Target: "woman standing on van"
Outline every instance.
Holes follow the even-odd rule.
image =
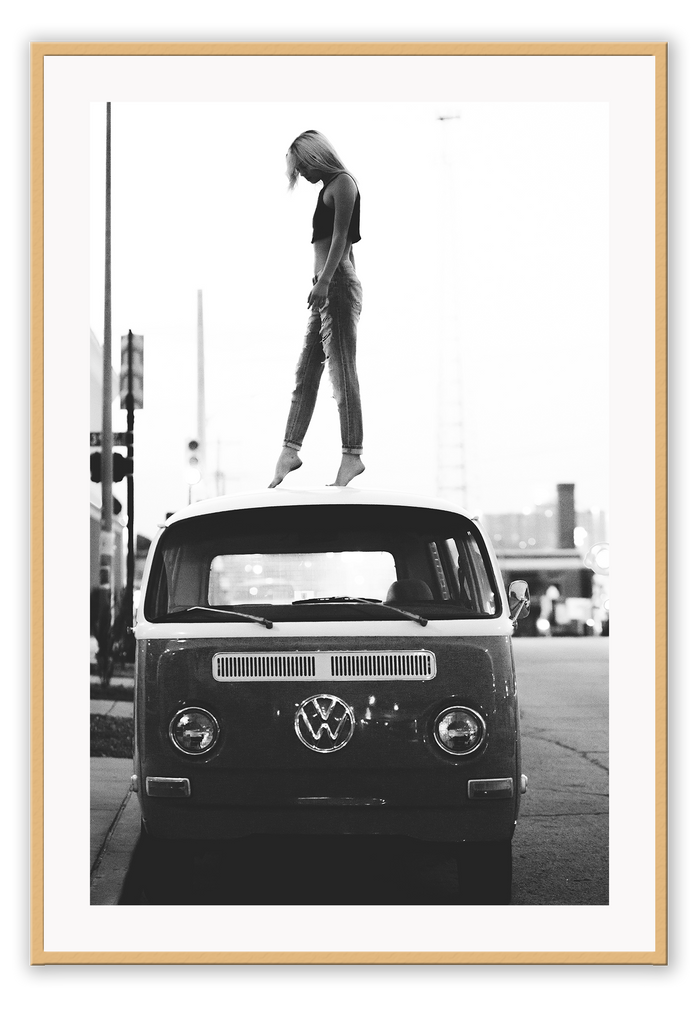
[[[286,159],[289,188],[294,188],[300,175],[312,184],[323,182],[313,219],[314,275],[308,303],[311,313],[300,358],[296,370],[296,379],[282,449],[270,487],[276,487],[288,473],[302,466],[299,452],[314,410],[320,380],[326,360],[340,419],[342,458],[334,486],[345,486],[365,468],[361,459],[363,439],[361,403],[356,366],[356,334],[362,303],[362,288],[355,271],[352,245],[359,240],[360,198],[357,185],[328,140],[320,132],[309,130],[297,137],[289,148]]]

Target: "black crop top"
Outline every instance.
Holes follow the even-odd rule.
[[[311,243],[332,236],[334,225],[334,209],[325,205],[323,201],[324,192],[327,185],[325,185],[319,195],[317,204],[313,218],[313,233]],[[359,229],[360,215],[360,195],[357,191],[347,236],[348,241],[352,243],[358,242],[361,238]],[[327,184],[334,180],[339,175],[334,175]]]

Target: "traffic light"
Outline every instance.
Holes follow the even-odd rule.
[[[198,440],[193,439],[188,442],[187,447],[188,464],[186,476],[187,482],[191,485],[198,483],[201,479],[201,472],[199,451],[200,445]]]
[[[133,458],[124,456],[119,453],[113,453],[113,482],[120,482],[125,476],[133,474]]]
[[[113,453],[113,482],[120,482],[125,476],[134,474],[133,458],[123,456],[119,453]],[[99,483],[101,479],[102,456],[100,451],[94,451],[90,457],[90,473],[91,481]]]

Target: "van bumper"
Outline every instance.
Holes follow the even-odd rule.
[[[392,835],[439,842],[464,841],[504,841],[512,838],[515,825],[515,799],[477,800],[459,808],[369,806],[320,804],[315,806],[302,803],[273,807],[207,807],[185,800],[164,800],[141,797],[141,807],[147,833],[155,838],[179,840],[227,840],[253,835]]]

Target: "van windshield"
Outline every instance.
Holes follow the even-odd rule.
[[[474,526],[463,516],[445,511],[395,506],[321,506],[313,505],[223,512],[188,519],[168,527],[159,544],[148,583],[144,611],[149,621],[186,620],[190,608],[192,621],[203,621],[207,607],[211,609],[211,622],[221,620],[214,610],[230,609],[264,616],[275,621],[297,621],[395,618],[398,607],[429,618],[492,617],[500,611],[490,560]]]

